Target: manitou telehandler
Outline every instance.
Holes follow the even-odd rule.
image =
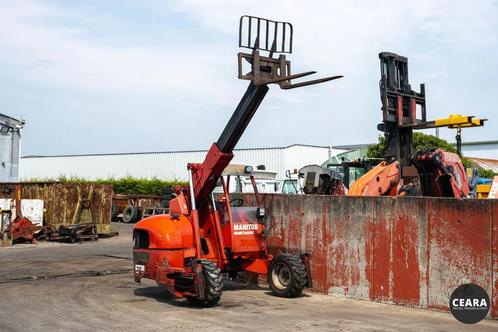
[[[185,297],[195,305],[212,306],[218,302],[223,290],[222,272],[234,276],[238,271],[248,271],[267,276],[270,288],[276,295],[288,297],[298,296],[304,287],[311,284],[308,255],[283,254],[274,258],[268,253],[265,241],[265,211],[263,207],[244,207],[231,203],[227,189],[228,185],[220,176],[233,157],[232,151],[267,93],[269,84],[277,84],[284,90],[321,83],[343,77],[336,76],[292,84],[291,80],[315,73],[309,72],[291,75],[291,64],[284,54],[292,52],[293,27],[290,23],[273,21],[249,16],[241,16],[239,30],[239,47],[252,48],[252,53],[238,53],[238,78],[252,81],[218,140],[210,148],[203,163],[192,163],[187,165],[190,190],[178,194],[169,204],[169,214],[152,216],[137,223],[134,228],[134,275],[137,282],[144,278],[152,279],[178,297]],[[219,180],[225,192],[220,199],[216,199],[212,192]],[[247,62],[251,70],[244,74],[243,66]],[[259,51],[267,51],[269,56],[260,56]],[[253,188],[259,203],[257,188]],[[278,58],[272,56],[279,54]]]

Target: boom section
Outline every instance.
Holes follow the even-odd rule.
[[[241,137],[267,93],[269,84],[277,84],[282,89],[292,89],[317,84],[344,77],[340,75],[327,77],[303,82],[293,83],[292,80],[317,73],[313,71],[295,74],[291,74],[291,63],[285,57],[292,52],[292,44],[293,28],[290,23],[274,21],[252,16],[244,16],[240,18],[239,47],[252,49],[252,53],[239,52],[238,57],[238,78],[251,81],[233,114],[217,141],[211,147],[202,163],[192,163],[187,166],[192,171],[192,184],[194,195],[195,205],[198,209],[206,204],[222,173],[233,157],[233,151]],[[260,55],[260,51],[268,52],[267,56]],[[248,71],[243,68],[249,66]]]

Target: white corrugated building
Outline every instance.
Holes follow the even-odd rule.
[[[19,181],[19,162],[20,152],[21,130],[24,126],[25,122],[23,120],[19,120],[0,113],[0,182]]]
[[[74,176],[91,180],[101,178],[132,176],[140,178],[152,178],[185,180],[187,176],[186,165],[190,162],[202,162],[208,150],[198,150],[196,151],[181,151],[130,153],[47,156],[26,156],[21,158],[20,167],[20,176],[21,180],[38,179],[53,179],[63,176],[69,177]],[[266,169],[277,172],[277,178],[282,180],[285,176],[285,171],[297,169],[310,164],[322,164],[332,156],[345,152],[363,148],[365,155],[366,149],[370,144],[361,144],[335,147],[296,144],[285,147],[235,149],[232,164],[265,165]],[[498,141],[483,141],[481,142],[464,142],[462,148],[463,154],[467,157],[498,159]]]
[[[498,160],[498,140],[494,140],[490,141],[464,142],[462,144],[462,152],[464,156],[469,157],[492,159]]]
[[[202,162],[206,154],[206,149],[196,151],[182,151],[160,152],[130,153],[49,156],[27,156],[21,158],[20,175],[22,180],[37,179],[53,179],[62,176],[70,177],[74,176],[91,180],[102,178],[131,176],[139,178],[153,178],[186,180],[187,176],[186,165],[190,162]],[[297,169],[309,164],[321,164],[331,156],[344,152],[346,150],[323,146],[318,146],[295,144],[285,147],[238,149],[234,150],[234,158],[231,163],[238,164],[244,164],[253,166],[265,165],[266,169],[277,172],[277,179],[285,179],[285,171]]]

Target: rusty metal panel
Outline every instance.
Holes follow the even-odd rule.
[[[330,217],[327,213],[330,209],[331,202],[330,197],[325,196],[321,196],[316,199],[310,199],[304,200],[303,219],[303,223],[301,227],[302,231],[300,237],[303,250],[310,254],[313,259],[310,259],[310,265],[312,273],[312,279],[314,282],[314,288],[322,292],[327,293],[327,275],[331,270],[327,263],[327,246],[329,234],[328,229],[329,225],[328,221]]]
[[[492,294],[491,279],[492,279],[491,270],[492,259],[491,254],[491,202],[484,200],[438,199],[428,199],[428,258],[429,266],[428,271],[429,275],[428,286],[428,307],[443,310],[448,310],[448,299],[455,288],[464,283],[474,283],[483,287],[488,294]]]
[[[116,194],[112,194],[112,204],[117,210],[117,214],[122,213],[129,205],[135,206],[140,208],[161,207],[161,201],[162,197],[155,195],[136,195]]]
[[[324,196],[308,197],[273,195],[263,195],[263,204],[268,210],[269,222],[271,226],[268,238],[268,250],[274,255],[284,252],[300,254],[305,252],[310,254],[312,258],[310,262],[314,289],[321,292],[326,292],[327,288],[326,281],[326,274],[328,269],[326,264],[327,222],[323,217],[327,215],[329,208],[329,197]]]
[[[392,221],[392,259],[390,268],[392,277],[392,299],[396,303],[418,306],[427,306],[427,261],[426,257],[427,245],[427,199],[422,199],[409,197],[396,199],[394,214]]]
[[[271,227],[268,239],[268,245],[271,253],[289,252],[298,253],[307,252],[311,254],[311,264],[314,289],[321,292],[339,294],[355,298],[443,310],[448,310],[448,300],[454,289],[462,283],[473,282],[483,287],[491,296],[493,305],[489,317],[498,318],[498,201],[407,197],[397,199],[386,197],[355,197],[272,195],[262,195],[262,203],[266,207]],[[245,194],[245,204],[254,205],[254,195]]]
[[[113,194],[112,198],[113,204],[114,204],[123,209],[130,205],[136,206],[141,208],[146,207],[153,207],[161,203],[162,196],[156,195],[141,195],[129,194],[131,195],[123,194]]]
[[[57,228],[61,225],[68,225],[76,223],[85,223],[93,220],[97,226],[97,232],[100,234],[109,234],[113,232],[111,222],[112,186],[108,185],[50,182],[35,182],[31,183],[22,183],[21,192],[22,199],[40,199],[44,201],[44,206],[45,210],[43,219],[46,226],[52,226]],[[10,183],[0,184],[0,196],[5,197],[14,198],[14,184]],[[91,196],[91,211],[83,209],[80,217],[74,217],[80,203]]]
[[[374,218],[373,223],[373,277],[372,290],[373,300],[384,302],[393,302],[392,285],[392,245],[393,229],[392,222],[395,212],[395,199],[387,197],[375,198]]]
[[[493,206],[492,215],[493,218],[492,223],[492,278],[491,282],[492,286],[492,292],[490,297],[492,302],[491,309],[491,316],[496,319],[498,316],[498,200],[492,200],[492,208]]]
[[[363,299],[369,299],[371,276],[371,263],[366,260],[373,258],[365,255],[367,248],[372,243],[367,240],[368,232],[368,226],[372,221],[373,214],[372,209],[373,199],[360,197],[345,197],[323,196],[330,201],[329,223],[327,253],[328,277],[329,293],[336,294]]]

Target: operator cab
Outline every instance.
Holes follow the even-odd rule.
[[[260,165],[255,168],[249,165],[235,164],[229,164],[222,174],[224,180],[227,185],[228,192],[231,194],[255,193],[255,189],[259,193],[274,193],[274,188],[275,186],[277,173],[266,169],[265,165]],[[216,194],[223,194],[223,189],[221,179],[219,179],[213,193]],[[253,185],[252,177],[254,177],[256,186]]]
[[[219,199],[215,199],[215,204],[220,216],[220,220],[224,223],[228,222],[228,207],[230,207],[232,219],[233,223],[253,221],[262,221],[264,217],[264,210],[260,205],[260,198],[258,194],[267,192],[266,188],[273,188],[275,183],[276,172],[267,171],[263,166],[259,166],[255,169],[251,166],[245,165],[231,164],[225,168],[221,176],[213,193]],[[250,199],[243,197],[243,193],[251,193]]]

